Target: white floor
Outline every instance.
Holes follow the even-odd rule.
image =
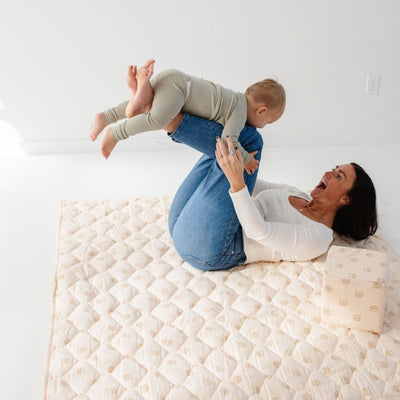
[[[0,239],[1,243],[0,316],[0,398],[9,400],[38,399],[42,397],[44,371],[46,359],[54,274],[55,270],[58,220],[58,204],[61,199],[71,200],[105,198],[119,198],[164,195],[173,195],[180,183],[198,158],[199,154],[181,145],[161,151],[133,152],[127,153],[116,151],[107,162],[97,154],[78,154],[22,156],[0,160]],[[400,214],[398,203],[400,192],[400,182],[398,175],[400,168],[398,145],[332,147],[326,148],[286,148],[280,147],[270,148],[266,145],[259,177],[267,180],[288,183],[307,189],[313,188],[319,181],[324,171],[339,164],[355,161],[359,163],[369,172],[375,183],[378,196],[378,208],[382,232],[392,246],[400,253]]]

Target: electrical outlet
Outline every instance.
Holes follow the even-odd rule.
[[[367,76],[366,95],[379,95],[380,83],[380,76],[378,75],[370,75],[368,76]]]

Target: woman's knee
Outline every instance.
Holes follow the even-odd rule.
[[[171,235],[176,250],[183,258],[187,257],[191,257],[207,262],[213,257],[209,257],[207,249],[203,248],[203,247],[199,240],[199,232],[197,232],[195,228],[191,227],[188,223],[181,215],[177,220],[173,221],[171,218],[170,225],[170,233],[172,229]]]
[[[190,240],[188,240],[186,233],[182,228],[181,224],[180,224],[178,219],[171,218],[171,215],[169,218],[169,228],[170,232],[173,242],[174,246],[178,253],[182,256],[189,254],[191,251]]]
[[[171,211],[168,217],[168,227],[171,238],[173,238],[174,228],[176,223],[177,217],[176,215],[172,214],[171,215]]]
[[[206,270],[212,270],[219,269],[219,261],[221,257],[221,252],[216,253],[210,250],[197,240],[193,240],[189,232],[180,231],[179,222],[174,226],[172,235],[174,246],[177,252],[181,257],[185,261],[199,269]]]
[[[239,137],[239,141],[243,148],[248,152],[258,151],[256,158],[260,157],[262,151],[263,145],[263,140],[261,134],[254,128],[246,125],[241,132]]]
[[[191,246],[190,245],[188,240],[186,240],[178,235],[174,235],[173,238],[174,247],[181,258],[192,266],[198,269],[205,271],[209,271],[219,269],[215,262],[216,258],[209,259],[203,255],[198,254],[198,251]]]
[[[246,259],[245,257],[239,258],[229,258],[225,259],[221,254],[215,255],[208,255],[200,254],[196,251],[192,249],[187,249],[186,246],[181,247],[181,243],[174,241],[175,248],[182,259],[188,263],[192,266],[200,270],[205,271],[212,271],[223,270],[231,268],[244,263]]]

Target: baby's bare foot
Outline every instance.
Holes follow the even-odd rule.
[[[106,131],[101,144],[101,151],[103,156],[107,159],[116,145],[118,143],[117,142],[112,135],[111,131],[111,127],[109,127]]]
[[[143,67],[139,68],[137,72],[137,77],[138,85],[143,84],[144,82],[149,80],[153,74],[155,60],[148,60]]]
[[[134,66],[130,66],[128,67],[127,80],[127,84],[132,93],[132,97],[133,96],[136,94],[137,88],[137,78],[136,80],[137,68],[135,64]]]
[[[131,118],[136,115],[149,112],[151,108],[154,95],[153,89],[151,85],[150,79],[153,73],[154,60],[149,60],[145,66],[141,67],[138,71],[136,76],[137,82],[137,89],[136,94],[132,96],[126,108],[126,117]]]
[[[137,69],[136,65],[132,65],[128,67],[127,78],[127,84],[132,93],[132,98],[136,93],[137,89],[137,85],[138,85],[136,76],[137,74]],[[153,71],[155,60],[151,59],[146,62],[144,66],[139,69],[143,74],[144,69],[146,71],[146,75],[149,80],[153,74]]]
[[[147,78],[150,79],[153,74],[155,60],[153,59],[151,59],[146,62],[144,67],[147,68]]]
[[[89,136],[92,141],[95,141],[98,136],[103,130],[105,127],[105,125],[103,117],[101,113],[97,113],[95,117],[90,128],[90,131]]]

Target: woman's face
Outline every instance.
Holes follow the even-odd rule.
[[[323,176],[320,182],[311,193],[312,198],[318,200],[324,200],[333,204],[338,203],[341,205],[345,205],[348,200],[347,195],[348,191],[352,188],[356,178],[356,173],[352,164],[348,164],[338,166],[330,171],[326,172]]]

